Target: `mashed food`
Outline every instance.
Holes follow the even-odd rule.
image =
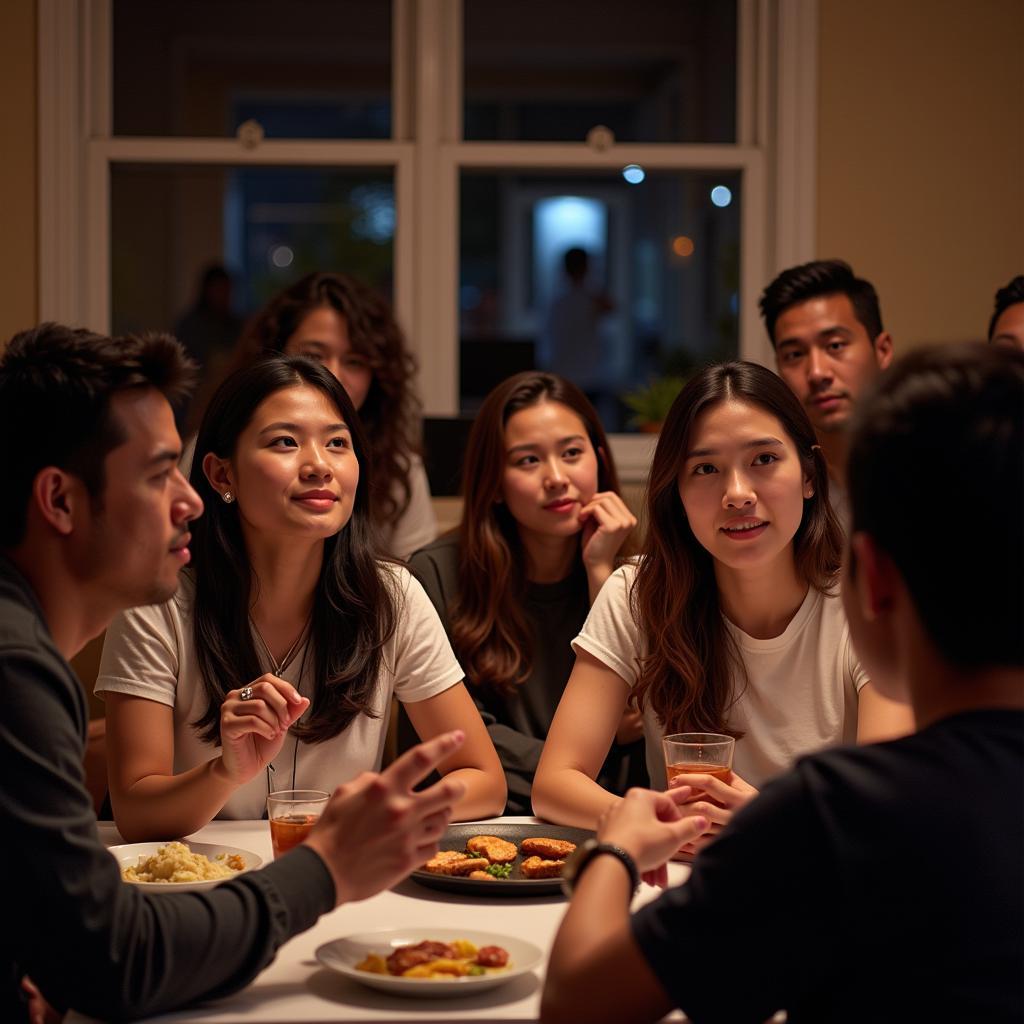
[[[245,868],[244,859],[238,855],[220,855],[212,861],[204,855],[191,852],[185,844],[177,841],[167,843],[151,856],[140,856],[138,865],[123,867],[122,878],[130,882],[165,883],[180,883],[224,879],[232,876]]]

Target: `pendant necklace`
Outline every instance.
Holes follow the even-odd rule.
[[[279,662],[275,660],[255,621],[250,617],[251,626],[270,665],[272,674],[279,678],[294,660],[310,626],[312,616],[311,612],[297,638]],[[292,774],[292,789],[296,788],[297,755],[299,743],[298,738],[294,739]],[[268,762],[266,769],[268,795],[273,792],[272,777],[276,770],[272,762]],[[295,684],[296,691],[300,689],[301,678],[305,667],[305,650],[299,672],[299,683]]]

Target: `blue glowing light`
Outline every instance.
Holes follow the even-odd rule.
[[[732,194],[730,188],[720,185],[715,187],[711,190],[710,197],[713,204],[721,208],[727,207],[732,202]]]
[[[622,171],[622,175],[626,182],[633,185],[643,182],[646,176],[645,172],[641,166],[635,164],[631,164],[624,167]]]

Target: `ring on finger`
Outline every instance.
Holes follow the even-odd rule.
[[[253,687],[248,685],[239,690],[239,696],[240,700],[245,701],[252,699],[253,695]]]

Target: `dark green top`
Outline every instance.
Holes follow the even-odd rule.
[[[570,643],[578,634],[590,609],[587,577],[581,562],[569,577],[553,584],[528,583],[523,606],[531,637],[532,667],[530,676],[509,695],[467,680],[468,689],[480,710],[505,771],[508,785],[507,814],[532,814],[530,791],[545,739],[576,658]],[[423,586],[451,637],[448,609],[458,592],[458,539],[450,534],[415,552],[409,560],[409,568]],[[597,781],[611,792],[622,794],[629,786],[646,784],[641,742],[627,746],[614,745]],[[416,740],[406,721],[400,727],[400,741],[403,748]]]

